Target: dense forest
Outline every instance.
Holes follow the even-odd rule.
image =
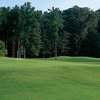
[[[83,56],[100,57],[100,8],[96,11],[91,10],[91,9],[86,7],[82,8],[77,6],[62,11],[58,8],[56,8],[52,7],[52,9],[48,9],[48,11],[43,12],[40,10],[35,10],[35,8],[31,6],[31,2],[28,2],[21,6],[16,6],[12,8],[8,7],[0,7],[0,54],[1,56],[16,57],[30,58],[35,57],[43,57],[72,56]]]

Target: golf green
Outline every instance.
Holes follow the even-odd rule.
[[[79,57],[58,57],[58,61],[54,60],[54,58],[46,59],[21,59],[3,58],[1,56],[0,61],[0,100],[100,100],[100,58]]]

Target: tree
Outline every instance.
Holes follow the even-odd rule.
[[[12,50],[10,50],[9,48],[10,53],[12,51],[12,55],[10,56],[15,57],[16,52],[16,48],[19,48],[17,47],[18,43],[17,42],[19,37],[20,29],[20,8],[16,5],[17,6],[13,7],[14,8],[10,10],[8,16],[8,25],[10,30],[9,35],[8,41],[12,48]]]
[[[52,40],[51,38],[52,44],[54,44],[54,51],[55,59],[57,59],[57,48],[58,36],[59,38],[58,34],[59,30],[63,28],[63,20],[62,15],[59,9],[57,8],[56,8],[52,7],[54,8],[47,10],[49,11],[48,16],[47,20],[48,18],[48,26],[49,34],[51,34],[51,36]]]
[[[34,9],[35,8],[31,8],[31,4],[32,3],[28,2],[26,3],[22,6],[21,7],[20,11],[21,13],[21,29],[20,33],[21,31],[20,35],[21,45],[22,45],[24,49],[23,48],[24,52],[23,50],[24,54],[24,58],[26,58],[26,49],[29,45],[30,41],[29,43],[29,33],[31,32],[32,28],[32,19],[33,15],[32,17]]]
[[[50,26],[49,22],[50,24],[49,20],[50,18],[49,17],[49,13],[48,12],[44,12],[43,16],[42,14],[41,23],[41,43],[42,41],[41,45],[42,45],[40,52],[40,56],[44,57],[42,58],[47,57],[51,57],[53,48],[52,43],[52,36],[50,32],[51,28],[50,30]]]
[[[41,32],[41,28],[40,25],[42,13],[42,11],[35,11],[33,12],[32,21],[32,29],[30,33],[29,34],[29,42],[30,42],[29,46],[30,50],[27,51],[29,52],[27,52],[30,57],[35,57],[39,56],[39,54],[41,46],[41,34],[40,36]]]
[[[5,50],[5,45],[3,41],[0,40],[0,56],[6,56],[7,52],[6,48]]]
[[[7,43],[9,35],[9,31],[10,31],[8,24],[8,15],[10,8],[9,7],[5,8],[7,7],[1,7],[0,10],[0,39],[5,42],[6,49],[7,47]]]
[[[26,58],[26,54],[31,55],[29,56],[38,55],[40,48],[40,42],[41,44],[40,35],[40,31],[41,33],[40,26],[40,22],[39,22],[41,14],[41,11],[35,11],[35,8],[30,6],[32,5],[30,4],[32,3],[28,2],[26,3],[22,6],[21,7],[21,31],[20,38],[22,47],[23,45],[24,51],[24,58]],[[29,47],[30,49],[30,50],[28,49]]]
[[[8,56],[12,57],[16,57],[18,55],[24,57],[24,58],[29,57],[50,57],[55,56],[56,60],[58,55],[81,55],[94,56],[98,57],[100,49],[99,50],[100,41],[99,43],[100,33],[100,9],[95,12],[91,10],[92,9],[86,7],[82,8],[75,6],[72,8],[62,11],[61,11],[57,8],[52,7],[52,9],[47,9],[49,10],[43,13],[42,12],[42,11],[37,10],[36,11],[34,7],[32,7],[30,2],[23,3],[25,4],[21,6],[16,6],[12,8],[8,7],[0,7],[0,40],[4,41],[5,47],[8,51]],[[91,44],[93,40],[94,44]],[[17,53],[19,50],[19,54]],[[89,46],[88,47],[88,48],[85,47]]]
[[[69,52],[70,47],[69,49],[69,43],[70,33],[66,32],[68,31],[61,30],[59,33],[58,46],[59,44],[58,48],[58,52],[60,52],[57,54],[61,55],[59,56],[66,55],[68,56]]]
[[[69,49],[70,55],[79,55],[80,50],[82,43],[83,39],[87,36],[89,30],[90,31],[91,29],[95,29],[97,25],[98,19],[97,15],[96,13],[92,11],[88,8],[84,7],[86,8],[81,8],[77,6],[74,6],[74,7],[64,11],[63,13],[64,17],[64,30],[70,33],[70,37],[69,41],[70,39],[70,46],[69,44],[70,51]]]
[[[40,23],[39,22],[35,22],[34,25],[33,30],[30,34],[29,41],[30,41],[30,45],[29,46],[30,50],[28,50],[28,55],[31,57],[35,57],[39,56],[39,54],[41,46],[41,35],[40,37],[41,32],[40,27]]]
[[[82,55],[95,57],[100,57],[100,34],[98,33],[94,30],[90,32],[89,32],[84,41],[83,42],[81,50],[81,52],[84,54]]]

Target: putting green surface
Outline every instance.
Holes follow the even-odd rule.
[[[27,60],[19,59],[17,62],[17,59],[5,58],[0,58],[0,100],[100,100],[100,59],[95,58],[81,57],[59,57],[57,61],[54,60],[54,58],[46,59],[25,59]]]

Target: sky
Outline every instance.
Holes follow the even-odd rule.
[[[47,9],[49,9],[53,7],[54,5],[54,7],[58,7],[61,9],[59,10],[64,10],[72,7],[76,5],[78,5],[80,7],[88,7],[95,11],[96,10],[100,8],[100,0],[0,0],[0,7],[4,6],[7,7],[7,6],[14,7],[15,5],[19,5],[19,6],[24,4],[24,3],[28,1],[32,3],[32,7],[33,6],[37,9],[35,10],[40,10],[47,11]]]

